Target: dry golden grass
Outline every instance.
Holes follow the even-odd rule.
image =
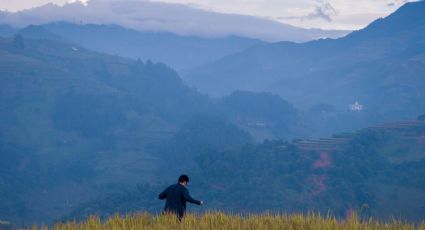
[[[195,229],[209,229],[213,230],[220,229],[285,229],[292,230],[305,229],[320,230],[343,229],[360,229],[365,230],[374,229],[378,230],[382,229],[389,230],[394,229],[425,230],[425,222],[419,225],[404,223],[398,221],[394,221],[390,223],[383,223],[374,221],[360,222],[355,215],[345,220],[341,221],[331,217],[325,217],[313,214],[305,216],[303,215],[281,215],[267,214],[243,216],[226,214],[218,212],[201,215],[188,214],[180,223],[174,216],[166,215],[154,216],[150,214],[146,213],[123,216],[116,215],[104,221],[95,216],[91,217],[84,221],[78,223],[74,221],[55,225],[50,228],[44,227],[33,227],[32,230],[45,230],[49,229],[60,230],[128,230],[153,229],[157,230],[180,229],[186,229],[190,230]]]

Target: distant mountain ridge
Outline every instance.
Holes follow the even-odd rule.
[[[283,98],[298,106],[307,107],[320,103],[329,103],[341,108],[347,108],[350,103],[359,100],[364,104],[368,110],[375,110],[380,116],[386,114],[395,115],[390,119],[401,119],[412,118],[425,109],[423,90],[425,83],[423,76],[425,69],[425,18],[425,1],[420,1],[406,4],[394,13],[386,18],[377,20],[364,29],[352,33],[340,39],[325,39],[299,44],[287,42],[282,42],[257,46],[240,53],[229,56],[199,68],[185,76],[186,81],[200,90],[215,96],[223,96],[235,90],[271,91],[278,94]],[[403,104],[403,108],[396,107]]]
[[[241,37],[232,36],[220,38],[207,38],[191,36],[182,36],[170,33],[160,32],[142,32],[115,25],[102,25],[90,24],[82,25],[63,22],[57,22],[38,26],[31,25],[18,31],[18,33],[31,38],[38,38],[45,35],[45,39],[60,40],[65,40],[95,51],[135,59],[148,60],[165,63],[171,66],[180,72],[188,71],[199,66],[231,54],[238,52],[256,45],[265,44],[265,42],[260,40]]]
[[[58,21],[65,21],[74,23],[97,24],[116,24],[128,28],[144,31],[169,32],[182,35],[191,35],[211,37],[224,37],[233,35],[237,36],[250,37],[270,41],[294,41],[298,42],[327,37],[333,38],[342,36],[348,32],[346,31],[313,29],[304,29],[270,20],[251,16],[217,13],[199,9],[184,5],[150,1],[112,0],[89,0],[86,5],[78,1],[61,6],[50,4],[14,13],[4,11],[0,11],[0,22],[19,27],[24,27],[30,24],[38,25]]]
[[[30,25],[30,26],[24,28],[16,31],[15,33],[16,35],[20,35],[26,38],[35,39],[44,39],[48,40],[64,42],[68,42],[65,38],[49,31],[46,28],[39,26]]]
[[[16,33],[18,29],[12,27],[6,24],[0,24],[0,36],[1,36],[5,37],[14,35]]]

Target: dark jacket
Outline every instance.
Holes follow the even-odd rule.
[[[183,216],[186,210],[186,201],[192,203],[200,205],[202,203],[201,202],[192,198],[189,193],[187,188],[180,184],[178,183],[170,186],[161,193],[159,195],[159,199],[164,200],[162,199],[167,199],[165,205],[164,212],[176,213],[180,220]]]

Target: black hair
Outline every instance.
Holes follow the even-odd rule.
[[[188,182],[189,182],[189,177],[186,175],[184,174],[180,176],[178,180],[179,183]]]

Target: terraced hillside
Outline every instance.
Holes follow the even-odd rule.
[[[336,134],[329,138],[298,140],[294,142],[297,147],[302,150],[309,151],[335,151],[339,150],[344,147],[344,145],[350,142],[355,136],[367,131],[376,132],[383,132],[398,131],[400,134],[400,138],[402,139],[414,141],[415,140],[420,141],[423,137],[418,135],[418,129],[425,128],[425,121],[421,120],[414,121],[401,121],[388,123],[384,123],[362,129],[352,133],[346,133]]]

